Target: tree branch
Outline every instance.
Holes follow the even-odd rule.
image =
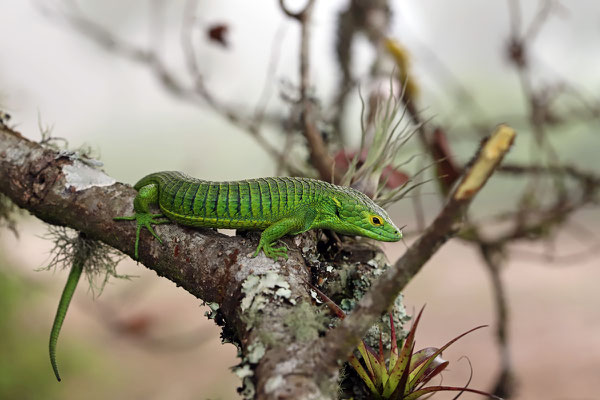
[[[310,354],[310,348],[296,342],[294,331],[283,321],[298,308],[292,304],[310,303],[311,299],[305,282],[310,282],[310,272],[298,247],[314,246],[314,235],[299,235],[287,240],[290,248],[288,261],[277,263],[261,254],[255,258],[249,257],[257,246],[257,235],[228,237],[211,230],[191,229],[175,224],[157,226],[156,231],[164,241],[162,245],[146,232],[140,237],[140,262],[204,301],[218,304],[220,317],[225,321],[224,336],[236,340],[256,388],[257,398],[305,398],[309,392],[320,396],[320,391],[310,373],[314,367],[310,357],[303,359],[298,354]],[[130,215],[136,191],[130,186],[115,182],[112,178],[80,161],[43,147],[0,124],[0,193],[45,222],[72,228],[85,233],[88,238],[101,241],[131,256],[134,252],[135,228],[133,224],[112,221],[114,215]],[[273,285],[252,297],[247,289],[249,281],[264,282],[265,276],[270,278]],[[283,385],[276,390],[267,383],[274,378]],[[267,343],[260,336],[260,332],[269,332],[271,343]],[[287,363],[292,357],[298,362],[291,371]],[[260,296],[264,301],[259,304],[254,300]],[[287,391],[290,397],[278,397]]]

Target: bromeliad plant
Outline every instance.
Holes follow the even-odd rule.
[[[476,327],[456,337],[440,348],[428,347],[415,352],[415,334],[424,308],[422,308],[416,318],[405,340],[398,343],[392,314],[390,312],[391,342],[391,348],[387,366],[383,350],[383,341],[380,333],[379,351],[375,350],[363,341],[359,344],[358,349],[362,362],[353,353],[350,357],[349,363],[364,382],[370,391],[374,400],[413,400],[442,391],[453,391],[460,392],[456,399],[465,391],[482,395],[494,399],[503,400],[499,397],[479,390],[466,387],[443,386],[426,386],[433,378],[437,376],[450,364],[441,358],[442,352],[462,337],[474,331],[482,328],[486,325]],[[342,309],[317,288],[313,285],[310,285],[337,316],[342,319],[346,316]]]
[[[477,390],[464,387],[442,386],[426,386],[433,378],[437,376],[450,364],[441,358],[442,352],[459,339],[468,334],[485,326],[479,326],[468,331],[451,340],[441,348],[428,347],[415,352],[415,333],[423,311],[422,308],[402,345],[398,346],[393,319],[390,313],[391,337],[391,348],[388,362],[386,366],[381,335],[378,352],[362,341],[357,347],[362,359],[362,364],[355,355],[351,355],[349,362],[370,390],[374,399],[405,400],[415,400],[427,395],[442,391],[472,392],[496,399],[499,397]]]

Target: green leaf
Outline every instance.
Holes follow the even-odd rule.
[[[443,371],[449,363],[442,359],[440,355],[439,355],[433,359],[433,360],[427,368],[420,379],[416,381],[409,381],[410,383],[407,393],[413,390],[419,383],[425,384],[435,376]],[[439,350],[431,346],[430,348],[426,348],[419,351],[413,355],[413,360],[409,369],[411,374],[434,354]],[[414,357],[418,357],[417,361]]]
[[[387,382],[388,373],[385,365],[385,361],[382,355],[376,353],[374,349],[367,345],[365,345],[369,359],[369,361],[373,369],[376,387],[381,391],[383,390],[383,387],[384,377]]]
[[[368,354],[367,345],[363,342],[365,341],[361,341],[358,346],[358,350],[362,357],[363,361],[367,367],[370,376],[373,381],[375,381],[375,377],[374,370],[370,362],[370,360]]]
[[[389,398],[391,400],[399,400],[403,399],[406,390],[406,386],[408,382],[409,374],[409,370],[406,366],[410,365],[411,360],[414,349],[414,342],[412,347],[408,354],[406,365],[403,369],[403,372],[398,383],[394,389],[392,393]]]
[[[390,316],[391,338],[391,346],[390,357],[388,365],[388,371],[392,371],[399,357],[398,347],[395,328],[393,319],[393,315],[390,311],[389,318]]]
[[[365,383],[374,395],[376,399],[382,399],[378,392],[374,384],[366,370],[363,367],[358,359],[352,354],[349,359],[349,363]]]
[[[427,369],[426,373],[422,377],[422,378],[413,383],[410,388],[410,392],[416,390],[417,386],[422,387],[426,385],[432,378],[439,374],[449,365],[449,361],[443,361],[438,364],[434,363],[429,367]],[[439,356],[435,358],[442,360]],[[435,364],[435,367],[431,367]]]
[[[420,311],[411,328],[400,353],[398,361],[395,363],[394,368],[390,371],[390,375],[383,392],[384,396],[390,396],[395,391],[405,372],[405,370],[408,371],[409,360],[412,358],[412,353],[414,349],[414,340],[417,327],[424,309],[424,306]]]

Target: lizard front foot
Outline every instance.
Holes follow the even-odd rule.
[[[164,224],[170,222],[163,214],[159,214],[143,213],[135,212],[133,216],[114,217],[113,220],[118,221],[136,221],[136,228],[135,255],[134,259],[138,260],[139,239],[142,227],[145,227],[162,245],[162,241],[153,229],[152,225]]]
[[[261,249],[262,249],[266,256],[273,259],[277,262],[280,257],[283,259],[288,260],[288,253],[287,255],[288,248],[285,246],[278,247],[274,247],[269,243],[263,243],[258,246],[256,251],[253,256],[256,257],[259,253]]]

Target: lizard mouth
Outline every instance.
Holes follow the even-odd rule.
[[[397,233],[393,233],[387,232],[381,234],[382,239],[378,239],[384,241],[394,242],[398,241],[402,239],[402,235],[400,231],[397,231]]]
[[[402,233],[399,229],[395,229],[395,231],[382,231],[374,232],[363,228],[359,228],[362,236],[368,237],[376,240],[388,242],[394,242],[398,241],[402,239]]]

